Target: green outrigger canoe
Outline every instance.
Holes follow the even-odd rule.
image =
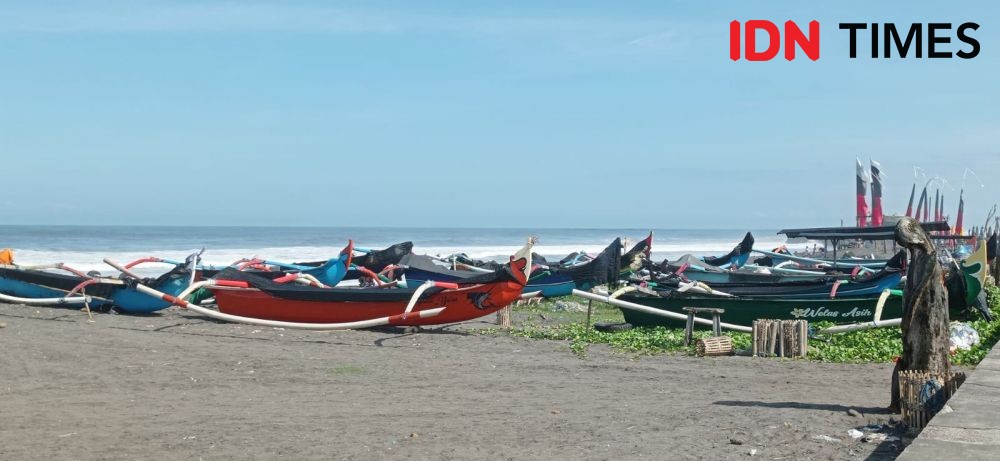
[[[628,292],[617,297],[621,301],[685,315],[684,307],[705,307],[720,308],[726,310],[721,316],[721,322],[750,327],[755,319],[803,319],[812,322],[828,321],[838,324],[850,324],[872,322],[878,310],[880,296],[836,298],[800,299],[778,298],[728,297],[682,293],[677,291],[661,290],[653,294],[640,291]],[[972,306],[989,315],[982,296],[986,276],[987,258],[985,246],[981,246],[974,254],[959,263],[958,271],[948,274],[945,284],[949,286],[949,314],[952,319],[965,318]],[[635,326],[683,326],[683,321],[620,307],[625,321]],[[879,320],[898,319],[902,317],[903,295],[902,290],[891,290],[881,309]]]
[[[685,315],[684,307],[705,307],[720,308],[725,310],[721,317],[722,322],[750,327],[755,319],[803,319],[811,322],[830,321],[840,324],[868,322],[873,321],[879,297],[819,299],[748,298],[687,295],[675,292],[662,296],[657,296],[639,292],[634,292],[618,296],[619,300]],[[683,321],[627,309],[621,309],[625,321],[635,326],[684,326]],[[882,308],[881,319],[899,318],[902,314],[902,296],[897,292],[887,298]]]

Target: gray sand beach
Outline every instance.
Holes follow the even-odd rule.
[[[0,305],[0,444],[1,459],[386,459],[500,459],[747,459],[839,459],[893,459],[899,448],[850,440],[846,431],[869,422],[885,422],[890,364],[849,365],[734,357],[704,359],[669,355],[637,358],[594,346],[585,359],[578,358],[561,342],[468,334],[471,329],[490,326],[485,320],[409,333],[398,331],[307,332],[218,323],[173,308],[154,316],[95,314],[93,324],[78,310]],[[865,414],[861,418],[847,414],[850,407]]]

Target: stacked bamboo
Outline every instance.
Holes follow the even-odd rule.
[[[729,336],[717,336],[698,340],[696,343],[696,354],[701,357],[708,356],[717,356],[732,355],[734,352],[734,348],[732,342],[732,338]]]
[[[929,421],[943,406],[957,390],[966,379],[965,373],[959,372],[953,372],[948,374],[932,373],[925,370],[908,370],[899,372],[899,383],[901,414],[904,424],[911,429],[923,429]]]
[[[752,355],[757,356],[798,357],[806,357],[808,349],[808,323],[804,320],[784,320],[758,319],[753,322],[752,333]]]

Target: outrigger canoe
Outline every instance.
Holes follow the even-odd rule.
[[[197,263],[191,260],[198,257],[196,253],[188,258],[188,262],[179,263],[160,276],[153,278],[140,278],[136,277],[116,278],[87,274],[61,264],[44,266],[24,267],[12,264],[0,265],[0,293],[10,297],[20,298],[15,301],[27,304],[60,304],[80,306],[86,302],[89,308],[98,309],[115,308],[124,312],[141,314],[154,312],[169,307],[169,303],[138,291],[135,284],[140,283],[165,293],[175,295],[181,293],[192,283],[193,275],[191,268]]]
[[[570,295],[574,289],[588,290],[597,286],[618,281],[621,273],[631,271],[635,258],[648,258],[652,242],[652,233],[623,255],[621,239],[616,239],[596,257],[576,265],[567,267],[535,265],[524,289],[525,293],[538,293],[544,297],[554,297]],[[430,257],[418,255],[408,255],[400,261],[402,275],[408,283],[420,283],[427,281],[457,282],[481,275],[480,271],[459,269],[455,270],[436,264]]]
[[[868,296],[800,299],[783,297],[751,296],[724,296],[648,288],[621,294],[617,300],[685,315],[683,307],[712,307],[724,309],[721,321],[735,325],[750,326],[755,319],[805,319],[811,322],[828,321],[840,324],[870,322],[874,320],[899,319],[902,315],[902,290],[885,290],[879,295]],[[951,318],[961,318],[967,315],[970,309],[976,309],[987,319],[991,318],[990,310],[984,305],[983,292],[986,255],[985,250],[981,249],[968,259],[957,264],[947,273],[944,281],[949,293],[949,310]],[[620,307],[626,322],[639,326],[653,326],[664,325],[679,326],[684,322]]]
[[[140,290],[182,307],[186,307],[208,316],[224,320],[263,325],[319,329],[361,328],[382,325],[428,325],[465,321],[493,313],[519,298],[530,273],[530,250],[533,243],[530,239],[528,244],[512,257],[510,262],[498,270],[456,283],[427,282],[417,287],[401,288],[392,283],[376,287],[340,288],[324,286],[296,273],[274,279],[231,268],[223,270],[213,279],[197,283],[177,297],[140,286]],[[218,307],[217,312],[184,300],[189,293],[203,287],[213,291]]]
[[[901,251],[887,263],[883,269],[876,273],[850,280],[782,281],[762,283],[756,282],[701,283],[698,286],[706,290],[715,291],[734,296],[746,296],[760,298],[823,299],[840,298],[854,298],[880,295],[884,290],[899,288],[905,270],[906,252]],[[693,287],[679,275],[671,274],[657,274],[655,285],[657,289],[668,290],[689,290]]]

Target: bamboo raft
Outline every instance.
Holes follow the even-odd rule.
[[[808,349],[808,322],[804,320],[783,320],[759,319],[753,321],[752,332],[752,354],[756,357],[806,357]]]
[[[902,421],[910,429],[918,430],[924,428],[930,420],[944,405],[964,382],[966,378],[965,372],[953,372],[948,376],[923,370],[907,370],[899,372],[899,383],[901,414]]]

